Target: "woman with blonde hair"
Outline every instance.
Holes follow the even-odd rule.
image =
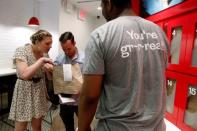
[[[17,48],[14,55],[13,59],[13,63],[16,65],[17,77],[18,78],[16,82],[10,111],[9,118],[10,119],[15,121],[15,131],[25,131],[28,122],[31,122],[33,130],[36,131],[41,131],[41,124],[43,116],[47,115],[48,109],[48,102],[46,98],[47,96],[46,92],[45,73],[48,74],[52,72],[53,66],[52,60],[50,58],[44,57],[44,54],[47,54],[51,47],[52,43],[52,35],[47,31],[43,30],[39,30],[30,37],[32,44],[27,44],[24,46]]]

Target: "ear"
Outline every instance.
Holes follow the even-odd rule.
[[[107,11],[110,12],[114,9],[113,8],[111,0],[107,0],[106,7],[107,7]]]
[[[75,40],[73,43],[74,47],[76,44]]]

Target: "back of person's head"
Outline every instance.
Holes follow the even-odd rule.
[[[46,37],[52,37],[52,36],[48,31],[44,30],[39,30],[33,34],[30,38],[30,39],[32,43],[32,44],[36,44],[41,41]]]
[[[112,4],[118,8],[124,9],[127,8],[131,8],[131,0],[107,0],[107,1],[111,1],[109,2],[114,3]],[[105,1],[106,1],[106,0],[103,0]]]
[[[75,39],[74,41],[74,35],[70,32],[65,32],[62,34],[61,35],[59,39],[60,43],[62,44],[68,40],[72,40],[70,41],[74,43]]]
[[[106,20],[109,21],[116,18],[125,10],[131,9],[131,0],[102,0],[101,3],[102,9],[102,13]]]

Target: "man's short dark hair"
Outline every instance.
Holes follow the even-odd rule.
[[[130,8],[131,6],[131,0],[110,0],[116,7],[124,9],[122,8]],[[107,0],[103,0],[105,1]]]
[[[60,43],[64,43],[65,41],[70,40],[73,42],[74,42],[74,35],[70,32],[66,32],[62,34],[61,35],[59,39]]]

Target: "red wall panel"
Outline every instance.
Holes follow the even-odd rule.
[[[174,124],[178,126],[182,131],[193,131],[197,130],[197,127],[194,126],[197,125],[197,119],[195,125],[195,120],[192,122],[194,122],[193,126],[187,124],[185,120],[187,112],[187,108],[189,100],[188,99],[188,92],[191,88],[188,86],[191,85],[197,86],[197,65],[196,67],[191,65],[192,56],[194,45],[194,41],[196,37],[197,23],[197,0],[187,0],[184,2],[176,5],[166,9],[147,18],[145,19],[147,19],[154,22],[160,26],[166,33],[169,40],[169,45],[172,46],[171,43],[173,30],[178,27],[181,27],[182,35],[180,44],[181,46],[180,47],[179,62],[175,64],[173,63],[169,63],[169,66],[166,72],[166,75],[167,79],[175,80],[176,82],[176,86],[174,100],[172,101],[174,105],[173,106],[173,111],[171,112],[166,112],[166,118]],[[140,13],[140,7],[142,0],[132,0],[132,7],[133,9],[136,13],[138,16]],[[194,89],[193,87],[195,94],[195,98],[196,100],[197,91],[196,86]],[[197,105],[193,105],[196,107],[197,109]],[[170,56],[169,56],[169,62],[170,60]],[[167,88],[169,88],[168,85]]]

